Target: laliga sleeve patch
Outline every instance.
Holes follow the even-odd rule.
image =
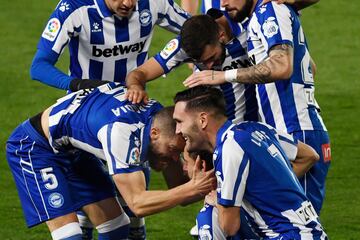
[[[278,33],[279,27],[275,21],[275,19],[274,17],[270,17],[263,23],[262,27],[264,34],[267,38],[271,38],[273,36]]]
[[[160,53],[160,56],[165,59],[166,59],[178,48],[179,44],[179,43],[178,39],[174,39],[170,41]]]
[[[61,27],[61,23],[60,23],[59,19],[55,18],[51,18],[53,19],[50,19],[45,28],[42,34],[42,37],[50,41],[54,41],[56,38],[59,32]]]

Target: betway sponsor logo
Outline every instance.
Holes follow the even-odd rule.
[[[255,65],[255,57],[253,56],[248,59],[242,60],[238,59],[233,61],[231,61],[230,65],[226,65],[222,67],[223,72],[224,71],[232,69],[244,68],[249,67]]]
[[[146,40],[142,41],[144,42],[140,42],[128,45],[121,45],[121,44],[113,46],[112,48],[99,48],[98,46],[94,45],[92,48],[92,56],[97,57],[109,57],[127,54],[129,53],[136,52],[140,53],[143,49],[146,42]]]

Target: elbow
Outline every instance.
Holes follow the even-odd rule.
[[[227,236],[232,236],[236,235],[240,228],[240,224],[232,224],[228,223],[230,224],[220,224],[220,226],[222,230],[225,234]]]
[[[138,200],[134,200],[130,203],[128,203],[128,206],[133,214],[138,218],[144,217],[150,215],[150,214],[144,207],[142,203],[144,201]]]

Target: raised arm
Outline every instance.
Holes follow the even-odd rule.
[[[194,170],[194,174],[191,180],[184,184],[166,191],[146,191],[145,177],[144,174],[140,171],[129,173],[113,174],[113,178],[116,185],[127,204],[136,216],[146,216],[160,212],[176,206],[177,205],[199,200],[212,190],[216,184],[216,181],[213,170],[206,172],[200,171],[199,162]]]
[[[263,0],[262,4],[264,4],[268,2],[273,1],[278,2],[276,3],[280,4],[286,3],[292,5],[298,10],[300,10],[310,6],[320,1],[321,0]]]
[[[128,89],[127,93],[125,97],[130,101],[134,103],[140,103],[141,101],[148,102],[148,96],[145,90],[145,86],[147,82],[159,77],[164,74],[164,71],[160,64],[153,58],[151,58],[142,65],[130,72],[127,76],[126,81],[126,85]]]
[[[269,57],[264,61],[251,67],[224,71],[214,71],[210,70],[194,73],[183,82],[186,87],[194,87],[200,85],[215,85],[222,84],[226,82],[234,82],[258,84],[273,82],[279,80],[285,80],[289,79],[293,71],[293,46],[286,44],[280,44],[272,47],[269,51]]]

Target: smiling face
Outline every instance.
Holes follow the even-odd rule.
[[[221,0],[221,6],[225,8],[225,9],[229,14],[232,19],[237,22],[242,22],[245,18],[250,16],[252,10],[253,4],[253,0]]]
[[[129,17],[132,13],[135,6],[136,6],[137,0],[105,0],[105,2],[107,6],[112,12],[121,17]]]
[[[186,147],[190,152],[204,150],[205,148],[204,139],[205,139],[203,131],[199,125],[200,123],[199,118],[199,114],[188,111],[186,111],[186,102],[180,101],[175,104],[175,108],[174,112],[173,117],[176,122],[176,134],[181,134],[186,142]]]

